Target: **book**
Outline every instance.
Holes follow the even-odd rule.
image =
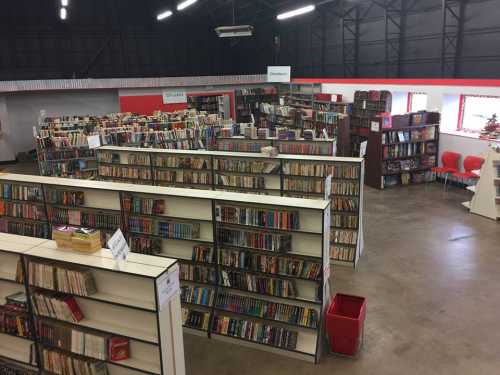
[[[65,295],[60,293],[36,291],[31,295],[33,308],[36,315],[43,316],[73,323],[77,323],[84,318],[83,314],[78,305],[76,299],[72,296]]]

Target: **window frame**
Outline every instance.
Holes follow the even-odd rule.
[[[459,98],[459,111],[458,116],[457,131],[462,131],[475,134],[480,133],[481,130],[470,129],[468,128],[464,128],[463,124],[464,118],[466,101],[467,97],[484,98],[490,98],[499,99],[500,101],[500,96],[490,95],[467,94],[461,94]]]
[[[408,92],[407,105],[407,113],[413,112],[412,111],[413,95],[425,95],[427,100],[428,98],[428,93],[424,92]],[[426,107],[425,109],[422,110],[426,110]]]

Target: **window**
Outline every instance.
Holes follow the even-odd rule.
[[[427,109],[427,94],[423,93],[408,93],[408,112],[415,112],[422,111]]]
[[[478,132],[482,130],[486,124],[488,119],[494,114],[500,115],[500,97],[473,96],[469,95],[463,95],[461,99],[461,113],[459,114],[460,118],[458,125],[458,129],[474,132]]]

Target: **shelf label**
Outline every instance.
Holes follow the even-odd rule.
[[[129,251],[129,247],[125,238],[122,233],[121,229],[117,229],[117,230],[113,235],[107,242],[108,245],[112,253],[115,260],[119,262],[121,261],[125,261],[128,255]]]
[[[377,121],[372,121],[371,124],[371,131],[374,132],[379,132],[380,130],[380,123]]]
[[[267,82],[278,83],[290,83],[291,79],[291,67],[289,66],[268,66],[267,69]]]
[[[169,91],[165,90],[164,92],[163,90],[163,103],[166,104],[174,104],[187,103],[187,93],[184,91]]]
[[[101,146],[100,141],[100,136],[98,135],[91,135],[93,136],[88,136],[87,139],[88,145],[90,149],[94,149],[99,147]]]
[[[366,154],[367,149],[367,145],[368,141],[364,141],[360,143],[360,153],[359,157],[362,158],[364,158]]]
[[[177,266],[173,272],[167,272],[160,276],[156,281],[158,298],[158,308],[161,312],[164,308],[170,301],[180,290],[179,269]]]
[[[330,200],[331,193],[332,187],[332,175],[328,175],[325,180],[325,187],[324,191],[325,195],[325,200]]]

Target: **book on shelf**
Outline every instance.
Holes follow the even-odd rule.
[[[43,370],[59,375],[108,375],[108,370],[105,362],[78,357],[75,355],[70,355],[58,350],[48,349],[44,348],[42,351],[43,365]]]
[[[43,192],[41,186],[26,185],[18,184],[6,183],[2,183],[0,186],[0,197],[3,199],[7,199],[29,201],[43,202]]]
[[[250,272],[227,270],[221,270],[219,273],[219,282],[221,286],[239,289],[278,297],[292,298],[297,296],[297,289],[295,284],[295,280],[276,278],[278,277],[268,277],[255,275]]]
[[[188,285],[181,285],[181,302],[186,303],[208,306],[213,306],[214,299],[215,295],[215,291],[213,288],[196,286]]]
[[[357,243],[357,238],[358,232],[353,230],[343,230],[335,228],[332,228],[331,231],[331,238],[330,236],[331,241],[337,244],[356,245]]]
[[[0,358],[0,375],[36,375],[40,372],[38,370],[34,370],[9,361],[4,359]]]
[[[27,309],[27,298],[25,292],[19,292],[5,297],[5,304],[0,305],[0,333],[5,333],[13,336],[27,338],[31,338],[33,335]]]
[[[76,191],[62,190],[50,189],[47,193],[47,203],[52,204],[67,206],[76,207],[83,206],[85,202],[85,196],[83,191]]]
[[[253,207],[246,207],[222,205],[216,205],[216,220],[222,223],[237,224],[275,229],[290,230],[297,230],[300,228],[299,211],[277,210]]]
[[[165,213],[166,205],[164,199],[147,198],[136,196],[130,195],[126,195],[123,199],[123,208],[125,212],[133,214],[154,215],[162,215]]]
[[[298,334],[296,331],[248,320],[232,318],[218,314],[214,316],[212,327],[212,332],[223,335],[240,338],[249,341],[256,342],[289,350],[295,350],[297,345]]]
[[[211,169],[211,164],[210,159],[206,158],[196,157],[167,156],[156,156],[155,163],[155,167],[170,168],[177,168],[198,169],[203,170],[207,169]]]
[[[314,309],[290,304],[280,303],[240,295],[229,292],[221,292],[217,293],[216,306],[217,309],[227,311],[232,313],[248,315],[263,319],[272,320],[315,329],[318,325],[319,321],[319,315],[318,311]]]
[[[208,266],[195,265],[184,263],[180,263],[180,280],[196,282],[210,284],[215,284],[216,280],[216,273],[214,267]]]
[[[210,171],[206,172],[189,171],[179,170],[155,170],[155,181],[164,183],[185,184],[193,184],[208,185],[212,185],[212,174]]]
[[[210,312],[202,312],[182,307],[182,323],[185,327],[208,331],[209,327],[210,319]]]
[[[13,221],[14,219],[6,217],[0,217],[0,232],[20,235],[32,237],[45,238],[49,238],[49,228],[48,224],[44,223],[39,223],[23,222]]]
[[[57,225],[68,225],[81,226],[102,229],[107,229],[111,230],[119,228],[121,224],[121,217],[119,213],[115,214],[112,214],[108,212],[98,212],[96,208],[95,212],[82,211],[86,208],[68,209],[56,207],[48,207],[49,218],[52,224]]]
[[[285,253],[291,251],[291,241],[292,237],[291,234],[278,234],[259,231],[239,230],[227,228],[218,228],[218,236],[219,240],[222,245],[256,249],[280,253]]]
[[[214,251],[212,246],[209,246],[201,244],[193,246],[192,259],[192,261],[200,262],[205,263],[213,263],[214,259]]]
[[[329,163],[294,162],[293,162],[285,162],[283,165],[283,173],[287,175],[315,177],[326,177],[332,174],[332,178],[341,179],[358,179],[360,174],[360,167],[357,165],[344,165],[341,163],[337,163],[333,164]]]
[[[0,200],[0,216],[6,216],[23,219],[38,220],[42,221],[46,220],[45,208],[39,204],[12,202],[8,201]]]
[[[146,180],[148,183],[151,178],[151,170],[148,168],[135,167],[131,167],[115,165],[99,165],[98,169],[100,176],[109,177],[121,178],[125,179]]]
[[[356,253],[356,249],[353,248],[335,244],[331,245],[330,253],[331,257],[333,260],[350,262],[354,262],[355,260]]]
[[[222,159],[218,158],[214,160],[214,167],[215,171],[226,172],[230,172],[264,174],[269,174],[278,173],[279,168],[280,166],[279,162],[261,161],[256,160],[228,159]]]
[[[240,188],[265,189],[266,187],[266,182],[264,177],[260,176],[250,176],[234,175],[230,175],[216,174],[217,182],[217,186],[224,186]]]
[[[91,270],[87,269],[72,268],[66,268],[53,264],[41,263],[30,261],[28,267],[28,281],[31,286],[47,289],[60,292],[83,296],[90,296],[97,292],[96,283]]]
[[[128,242],[130,246],[132,252],[144,254],[149,255],[156,255],[161,253],[162,245],[162,240],[156,238],[138,237],[131,235]]]
[[[32,300],[32,305],[36,315],[55,319],[72,323],[77,323],[84,318],[83,314],[76,300],[73,296],[66,295],[61,293],[44,291],[37,291],[39,290],[33,292],[31,296]]]

